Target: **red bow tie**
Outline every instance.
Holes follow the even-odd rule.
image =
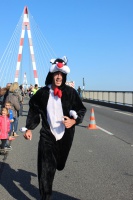
[[[60,99],[62,96],[62,91],[56,87],[54,90],[54,95],[59,97]]]

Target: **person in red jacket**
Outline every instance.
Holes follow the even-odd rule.
[[[8,109],[6,108],[2,108],[2,115],[0,115],[0,133],[1,145],[1,149],[5,149],[5,145],[8,139],[8,133],[10,130],[10,123]]]

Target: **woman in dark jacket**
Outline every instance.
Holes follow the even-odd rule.
[[[14,136],[18,136],[17,132],[18,124],[18,120],[19,118],[18,113],[20,109],[20,101],[22,101],[22,96],[20,94],[19,90],[19,86],[17,82],[14,82],[10,87],[8,96],[6,98],[5,103],[7,102],[11,102],[11,108],[13,111],[13,120],[14,118],[13,126],[13,130],[11,131],[15,132],[13,134]]]

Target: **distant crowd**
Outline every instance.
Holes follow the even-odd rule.
[[[11,141],[14,140],[15,140],[15,138],[19,136],[18,133],[18,126],[19,116],[22,116],[23,108],[23,101],[25,96],[29,96],[31,98],[37,91],[39,89],[37,84],[33,85],[30,85],[30,87],[26,89],[24,89],[22,85],[20,85],[16,82],[12,83],[7,83],[6,87],[0,88],[0,138],[1,142],[0,147],[0,151],[10,150],[12,149],[11,145]]]

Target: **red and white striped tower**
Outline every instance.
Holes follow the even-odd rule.
[[[34,77],[35,81],[36,82],[34,83],[39,85],[37,72],[36,67],[34,52],[31,33],[30,27],[30,23],[28,13],[28,9],[26,6],[24,9],[23,21],[22,26],[22,30],[21,34],[20,43],[18,54],[18,57],[16,69],[15,78],[14,82],[18,82],[18,80],[20,68],[22,57],[23,47],[25,32],[25,28],[27,31],[29,44],[31,57],[33,69]]]

